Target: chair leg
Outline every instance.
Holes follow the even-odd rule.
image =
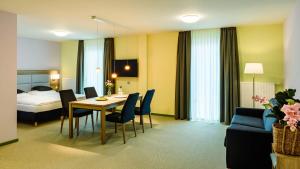
[[[117,133],[117,123],[115,121],[115,133]]]
[[[91,117],[92,125],[93,131],[94,133],[94,123],[93,114],[92,112]]]
[[[60,133],[62,133],[63,126],[64,122],[65,116],[61,116],[61,124]]]
[[[136,131],[135,122],[134,118],[132,121],[135,135],[135,138],[137,136]]]
[[[122,125],[123,137],[123,141],[125,145],[126,143],[125,130],[125,123],[123,123]]]
[[[97,124],[99,113],[99,111],[97,111],[96,114],[96,124]]]
[[[140,116],[140,124],[141,126],[143,122],[143,118],[141,114]]]
[[[88,115],[86,115],[85,126],[86,128],[88,117]]]
[[[79,117],[76,118],[77,124],[77,136],[79,136]]]
[[[151,128],[152,128],[152,124],[151,113],[149,113],[149,117],[150,123]]]
[[[142,131],[144,134],[144,122],[143,115],[140,115],[140,118],[142,127]]]

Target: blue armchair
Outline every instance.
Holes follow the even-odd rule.
[[[271,151],[272,137],[272,124],[277,121],[275,118],[267,116],[272,112],[270,110],[247,108],[236,108],[235,116],[234,115],[230,126],[227,128],[225,141],[226,153],[226,158],[227,168],[234,169],[271,169],[272,167],[270,156]]]

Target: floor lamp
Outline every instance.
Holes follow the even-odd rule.
[[[255,75],[257,74],[261,74],[265,73],[263,71],[263,64],[261,63],[246,63],[245,67],[244,74],[251,74],[253,75],[252,84],[252,85],[253,90],[252,88],[253,95],[252,95],[254,98],[255,94]],[[255,106],[255,101],[253,98],[253,109]]]

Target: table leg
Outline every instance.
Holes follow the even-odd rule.
[[[105,122],[106,122],[105,114],[106,116],[106,108],[103,108],[101,112],[101,129],[100,134],[101,132],[101,143],[104,144],[105,144],[105,138],[106,126]]]
[[[73,110],[72,105],[73,104],[69,103],[69,138],[73,138]]]

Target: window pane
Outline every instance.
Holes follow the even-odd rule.
[[[95,40],[85,40],[84,43],[85,56],[84,57],[84,87],[95,87],[97,92],[99,96],[103,96],[103,76],[104,72],[103,71],[103,61],[104,43],[104,39],[99,39]],[[101,71],[96,71],[97,67],[99,67]]]
[[[220,117],[220,29],[210,29],[206,30],[192,31],[191,62],[191,112],[191,120],[199,120],[218,121]]]

